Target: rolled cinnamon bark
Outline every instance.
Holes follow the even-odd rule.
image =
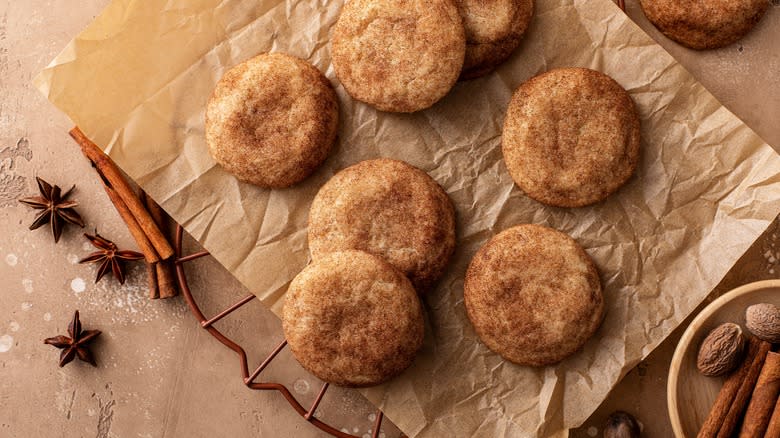
[[[718,438],[731,438],[736,431],[750,400],[755,388],[756,383],[759,378],[765,359],[768,353],[771,349],[771,344],[765,341],[761,341],[758,353],[754,359],[752,364],[739,389],[735,396],[720,428],[717,435]]]
[[[769,425],[765,434],[763,438],[780,438],[780,399],[779,397],[775,404],[774,411],[771,418]]]
[[[142,227],[136,220],[124,202],[114,189],[109,186],[104,184],[104,188],[109,198],[115,207],[120,216],[127,226],[129,231],[144,255],[146,262],[153,265],[159,261],[159,257],[153,245],[144,231]]]
[[[157,299],[160,297],[160,293],[158,284],[157,265],[159,263],[147,263],[147,268],[149,288],[149,297],[152,299]]]
[[[143,206],[115,163],[93,142],[76,126],[69,133],[80,146],[84,155],[92,162],[125,205],[147,236],[162,261],[173,255],[174,251],[167,240],[159,229],[147,210]]]
[[[154,298],[160,298],[162,299],[171,298],[179,294],[175,274],[175,268],[173,258],[159,261],[156,265],[157,294]],[[170,218],[165,212],[145,191],[141,190],[140,195],[140,199],[166,238],[170,238]]]
[[[697,438],[715,438],[724,422],[740,389],[745,383],[750,381],[751,374],[755,374],[756,380],[767,352],[771,349],[771,345],[752,336],[749,339],[748,350],[744,360],[740,367],[729,375],[725,381],[713,405],[707,418],[698,433]],[[753,380],[751,385],[755,384],[755,380]],[[744,409],[744,403],[741,411]]]
[[[763,366],[743,421],[743,425],[738,438],[763,438],[766,431],[777,401],[780,390],[780,353],[769,352],[766,356]]]

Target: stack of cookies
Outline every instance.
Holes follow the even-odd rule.
[[[533,0],[351,0],[345,5],[332,33],[332,57],[336,75],[352,97],[383,111],[400,112],[413,112],[429,108],[447,94],[459,78],[470,79],[485,75],[507,59],[518,46],[529,24],[533,11]]]
[[[387,159],[375,159],[358,163],[339,172],[321,188],[312,205],[309,220],[309,244],[313,262],[290,283],[283,314],[283,328],[292,353],[305,368],[323,380],[345,386],[359,387],[379,384],[398,374],[410,365],[423,340],[423,312],[417,293],[426,293],[443,273],[455,248],[455,215],[452,203],[444,190],[425,172],[404,162]]]

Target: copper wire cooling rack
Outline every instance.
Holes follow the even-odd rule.
[[[287,345],[287,340],[282,340],[253,371],[249,372],[247,355],[245,349],[214,327],[214,324],[257,297],[252,294],[245,296],[211,318],[206,318],[200,309],[191,292],[184,269],[184,264],[194,260],[211,254],[204,250],[187,255],[182,255],[183,227],[177,223],[174,241],[175,261],[178,284],[187,303],[202,327],[223,344],[238,354],[241,367],[242,380],[247,387],[254,390],[267,391],[277,391],[288,401],[292,408],[308,422],[325,432],[339,438],[361,438],[339,430],[315,417],[315,413],[329,387],[329,383],[324,383],[311,406],[307,408],[302,405],[284,384],[272,382],[256,382],[263,371]],[[383,414],[382,410],[377,410],[372,432],[372,438],[378,438],[383,419]]]

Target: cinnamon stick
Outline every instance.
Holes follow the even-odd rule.
[[[147,263],[147,268],[149,287],[149,297],[152,299],[158,299],[160,295],[159,287],[158,282],[157,267],[158,263],[152,263],[154,264]]]
[[[779,397],[775,404],[774,410],[768,427],[766,432],[763,438],[780,438],[780,399]]]
[[[139,247],[144,256],[147,263],[152,264],[159,262],[159,257],[152,244],[142,228],[121,198],[111,187],[104,185],[104,188],[115,208],[123,220],[127,225],[128,229]]]
[[[175,268],[172,259],[160,261],[156,266],[156,274],[158,285],[158,298],[164,299],[173,297],[178,295],[178,291],[176,279],[174,274]],[[166,236],[170,235],[169,218],[162,208],[146,193],[142,189],[140,196],[142,202],[148,210],[160,229]]]
[[[750,336],[749,343],[746,356],[739,368],[730,374],[724,383],[707,417],[696,438],[715,438],[724,422],[740,389],[753,372],[757,375],[756,367],[759,371],[767,353],[771,348],[771,344]]]
[[[717,436],[719,438],[730,438],[737,430],[737,428],[753,393],[756,383],[759,378],[763,364],[768,353],[771,349],[771,344],[762,340],[761,346],[759,349],[759,354],[755,357],[750,369],[733,400]]]
[[[780,390],[780,353],[770,352],[767,355],[762,368],[746,413],[744,419],[743,425],[738,438],[759,438],[763,437],[772,415]]]
[[[146,235],[161,259],[167,259],[173,255],[173,250],[168,241],[162,233],[149,213],[143,206],[131,187],[124,178],[115,163],[76,126],[70,132],[71,137],[81,146],[82,153],[94,164],[125,204],[130,212]]]

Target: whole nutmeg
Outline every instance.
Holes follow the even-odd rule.
[[[632,415],[622,411],[616,411],[609,416],[605,425],[603,434],[603,438],[640,438],[640,428],[638,423]]]
[[[712,330],[704,340],[701,345],[698,353],[697,362],[697,367],[703,375],[713,377],[725,374],[733,370],[739,365],[744,349],[745,339],[740,326],[733,323],[724,323]]]
[[[746,326],[750,332],[758,338],[773,344],[780,343],[780,309],[773,304],[767,303],[762,303],[749,306],[746,311]]]

